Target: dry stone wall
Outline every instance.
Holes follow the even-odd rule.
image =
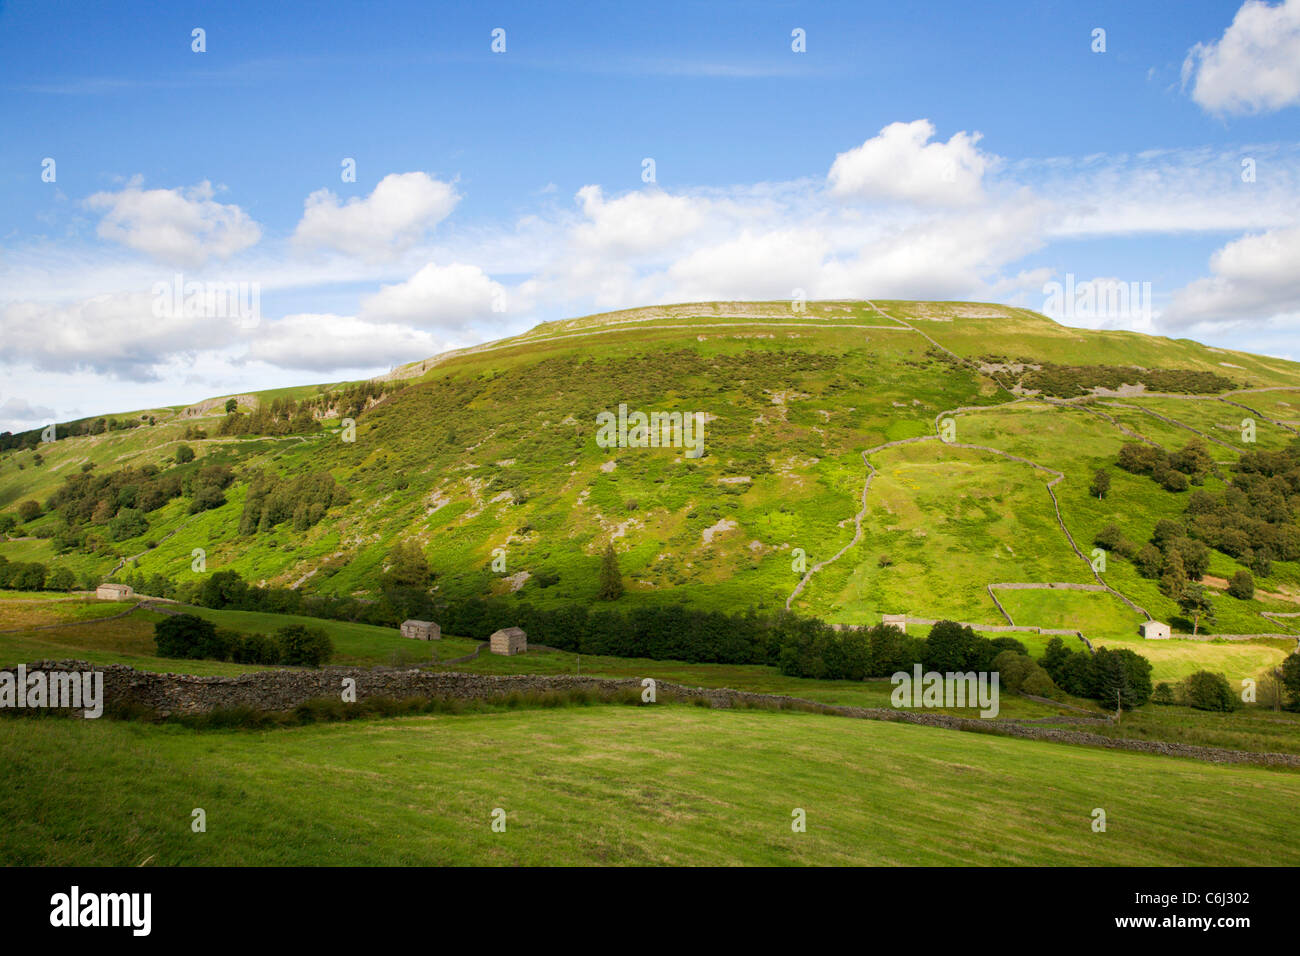
[[[491,701],[518,692],[615,691],[642,688],[640,678],[609,679],[568,675],[486,675],[393,668],[361,668],[329,667],[316,670],[271,670],[232,676],[204,676],[137,671],[124,665],[95,666],[81,660],[41,661],[27,665],[28,671],[103,671],[105,706],[142,705],[162,715],[198,714],[220,709],[244,707],[271,712],[287,711],[306,701],[324,698],[340,700],[345,678],[354,678],[358,702],[368,697],[403,699],[413,697],[444,698]],[[827,705],[798,698],[717,688],[699,688],[658,681],[657,694],[662,701],[706,701],[715,708],[746,706],[799,709],[852,718],[891,721],[962,731],[972,731],[1197,759],[1213,762],[1300,766],[1300,756],[1278,753],[1259,753],[1158,741],[1121,739],[1084,731],[1031,726],[1012,721],[965,718],[912,710]]]

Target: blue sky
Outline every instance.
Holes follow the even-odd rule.
[[[977,298],[1044,309],[1046,282],[1113,280],[1151,284],[1149,313],[1059,316],[1069,324],[1133,328],[1292,357],[1300,298],[1300,0],[1270,3],[722,3],[588,4],[2,3],[0,12],[0,316],[0,428],[285,384],[362,377],[440,350],[515,333],[540,321],[607,309],[707,298],[852,297]],[[157,283],[255,282],[260,294],[256,325],[206,316],[156,315]],[[795,28],[806,32],[806,53],[791,50]],[[505,53],[490,49],[495,28],[505,30]],[[346,158],[356,160],[355,183],[339,175]],[[205,30],[205,52],[192,50],[193,29]],[[1255,181],[1242,182],[1242,159],[1254,161]],[[644,159],[654,159],[655,182],[643,181]],[[44,159],[54,159],[54,182],[42,180]]]

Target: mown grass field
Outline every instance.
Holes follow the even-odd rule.
[[[1097,646],[1127,648],[1147,658],[1152,663],[1153,681],[1178,681],[1199,670],[1208,670],[1225,674],[1239,691],[1240,681],[1248,677],[1255,678],[1268,668],[1277,667],[1294,648],[1280,649],[1277,641],[1227,642],[1211,642],[1173,639],[1149,641],[1140,638],[1126,639],[1103,637],[1093,643]]]
[[[392,719],[271,731],[198,732],[182,728],[56,718],[0,719],[0,755],[9,771],[0,799],[0,860],[9,865],[335,865],[546,864],[1191,865],[1300,865],[1300,836],[1291,824],[1300,775],[1262,768],[1237,767],[815,715],[657,705],[595,707]],[[191,832],[192,809],[206,811],[206,833]],[[1107,832],[1091,831],[1094,808],[1106,810]],[[807,833],[791,832],[795,807],[807,814]],[[506,833],[490,829],[496,808],[505,811]]]

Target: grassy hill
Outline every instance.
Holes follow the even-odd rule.
[[[185,494],[146,514],[147,528],[89,551],[57,545],[58,513],[21,524],[0,547],[0,557],[67,567],[84,580],[136,572],[182,582],[230,568],[252,582],[372,599],[394,545],[413,541],[427,558],[438,597],[510,596],[543,607],[596,601],[601,552],[612,541],[627,589],[618,605],[677,601],[720,610],[792,608],[840,623],[874,623],[884,611],[981,623],[1079,628],[1093,637],[1124,641],[1143,617],[1112,593],[1011,591],[1002,614],[986,586],[992,583],[1096,583],[1086,555],[1097,532],[1114,521],[1136,542],[1146,541],[1159,519],[1181,516],[1189,497],[1113,467],[1120,446],[1141,439],[1173,451],[1200,435],[1221,467],[1202,487],[1221,492],[1244,451],[1283,448],[1294,439],[1300,401],[1300,364],[1134,333],[1071,330],[1027,310],[984,303],[814,302],[798,313],[787,303],[713,303],[646,308],[544,324],[520,336],[415,362],[395,370],[355,418],[355,441],[340,419],[346,409],[330,398],[347,383],[239,396],[244,411],[284,399],[320,401],[310,427],[295,434],[220,435],[225,401],[136,413],[156,423],[0,453],[0,511],[13,514],[22,500],[45,502],[71,476],[151,465],[190,481],[204,465],[225,465],[234,473],[221,506],[194,513]],[[629,410],[699,412],[706,417],[703,457],[688,457],[681,448],[602,448],[596,442],[598,413]],[[1261,617],[1300,610],[1300,562],[1275,560],[1251,601],[1218,596],[1218,633],[1291,633],[1300,619]],[[244,515],[259,472],[281,487],[327,473],[347,493],[307,528],[294,518],[249,529]],[[1099,578],[1160,620],[1176,616],[1176,606],[1128,562],[1115,559]],[[1113,489],[1102,501],[1089,494],[1089,479],[1103,465],[1113,474]],[[1227,580],[1243,565],[1217,551],[1209,573]],[[1241,440],[1244,417],[1255,420],[1255,443]],[[183,443],[198,453],[189,465],[174,461]],[[1189,389],[1155,394],[1144,381]],[[192,570],[195,548],[205,552],[206,571]]]
[[[384,865],[757,864],[964,865],[1293,865],[1300,862],[1300,839],[1289,822],[1300,791],[1300,776],[1259,767],[1219,766],[1172,758],[791,712],[729,711],[667,704],[442,715],[264,731],[206,731],[105,720],[0,719],[0,752],[11,783],[0,792],[0,859],[9,865]],[[191,808],[206,812],[206,833],[191,832]],[[806,811],[806,833],[791,831],[795,808]],[[1106,833],[1091,830],[1096,808],[1106,811]],[[505,833],[490,829],[496,809],[505,811]]]

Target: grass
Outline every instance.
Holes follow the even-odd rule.
[[[1239,688],[1239,682],[1245,678],[1257,677],[1266,669],[1280,665],[1288,653],[1276,646],[1277,642],[1221,642],[1185,640],[1174,638],[1167,640],[1124,639],[1105,637],[1093,641],[1095,646],[1106,646],[1116,649],[1127,648],[1147,658],[1153,665],[1153,682],[1178,681],[1197,671],[1204,670],[1222,673]]]
[[[1180,516],[1189,498],[1113,467],[1125,433],[1087,409],[1011,399],[989,376],[942,359],[924,338],[890,321],[865,302],[833,302],[792,315],[786,303],[704,303],[569,320],[440,363],[360,417],[357,442],[343,444],[328,428],[311,437],[191,441],[200,458],[230,462],[241,475],[267,467],[288,479],[326,468],[350,491],[352,502],[305,532],[286,524],[252,535],[238,535],[246,478],[228,488],[226,505],[191,517],[184,497],[148,515],[150,530],[102,555],[54,553],[50,539],[0,542],[0,553],[12,560],[38,559],[86,575],[106,572],[122,556],[141,554],[129,569],[193,584],[192,549],[204,548],[209,568],[235,569],[251,582],[300,586],[336,596],[372,596],[392,545],[405,538],[419,541],[437,578],[439,596],[454,599],[506,592],[508,575],[529,572],[515,599],[550,608],[595,600],[600,550],[613,539],[628,592],[614,607],[677,601],[727,611],[780,608],[801,576],[791,561],[797,547],[813,565],[849,543],[866,473],[860,452],[886,441],[933,434],[935,415],[957,407],[957,439],[1031,459],[1065,474],[1055,488],[1066,526],[1086,554],[1102,527],[1114,521],[1137,543],[1148,539],[1158,519]],[[885,611],[995,623],[1002,619],[983,587],[989,582],[1091,582],[1089,567],[1073,553],[1052,511],[1047,472],[997,455],[925,442],[878,452],[861,542],[811,578],[795,608],[840,623],[875,623]],[[880,302],[878,306],[964,356],[999,353],[1067,364],[1127,364],[1224,372],[1259,385],[1300,382],[1300,366],[1136,334],[1066,329],[1028,311],[987,304]],[[0,454],[0,508],[32,496],[42,501],[80,467],[168,466],[184,428],[197,422],[214,434],[219,414],[195,422],[162,408],[157,426],[43,444],[39,467],[31,451]],[[710,415],[703,459],[685,459],[674,449],[601,449],[594,444],[592,421],[613,394],[636,409],[701,409]],[[1109,597],[1000,591],[1018,623],[1071,627],[1116,640],[1132,633],[1133,614]],[[1245,411],[1210,398],[1166,399],[1143,396],[1122,403],[1148,407],[1230,440]],[[333,634],[342,662],[417,662],[426,652],[394,636],[346,628]],[[1112,554],[1102,577],[1163,621],[1177,616],[1176,606],[1127,562]],[[1238,601],[1216,598],[1222,633],[1258,633],[1279,630],[1259,612],[1293,607],[1278,600]],[[1140,410],[1092,406],[1175,448],[1193,434]],[[1280,418],[1300,407],[1295,390],[1240,396]],[[1258,591],[1300,586],[1300,562],[1278,562]],[[1096,468],[1108,467],[1113,491],[1099,502],[1087,489]],[[1290,433],[1261,421],[1259,447],[1274,447]],[[47,514],[16,533],[52,533],[58,518]],[[1240,566],[1216,553],[1212,573],[1229,578]],[[491,569],[497,548],[507,552],[506,571]],[[1216,456],[1230,462],[1235,452],[1214,446]]]
[[[1300,774],[1255,767],[1207,765],[1191,761],[791,712],[723,711],[657,704],[416,717],[260,731],[200,732],[180,726],[58,719],[0,720],[0,755],[9,773],[0,797],[0,861],[7,865],[569,865],[573,864],[1162,865],[1300,864],[1300,835],[1290,823],[1300,792]],[[1092,811],[1106,810],[1108,832],[1091,832]],[[190,831],[193,808],[206,811],[206,833]],[[807,813],[807,833],[791,832],[793,809]],[[497,808],[505,813],[506,833],[490,829]]]

